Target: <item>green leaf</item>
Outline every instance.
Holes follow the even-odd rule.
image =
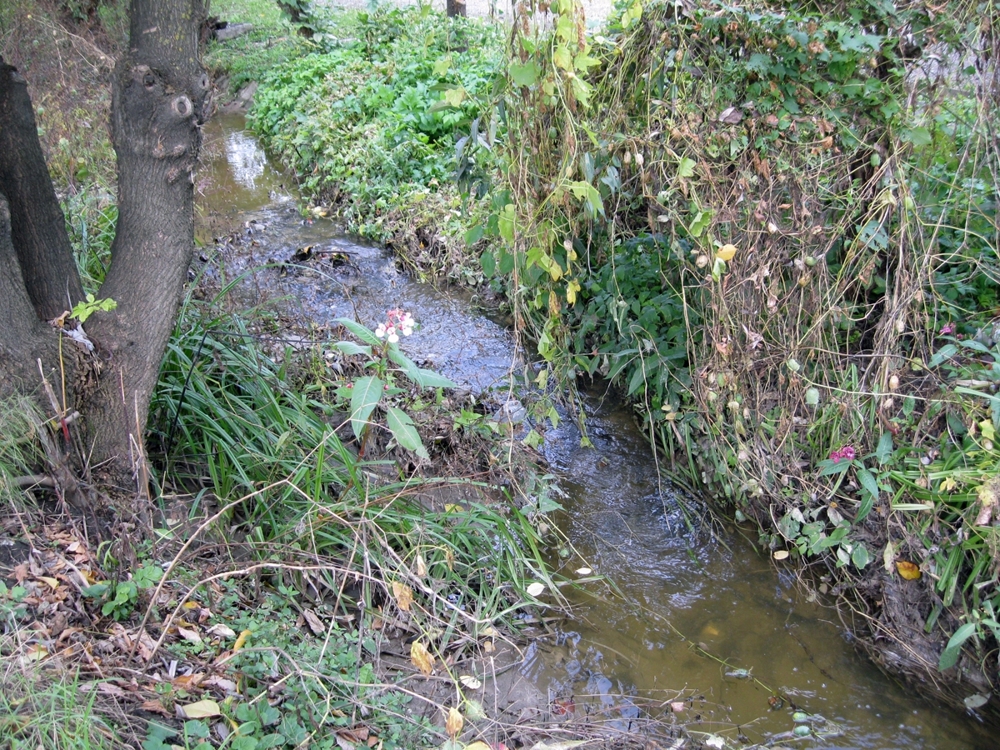
[[[933,140],[932,135],[926,127],[904,128],[900,139],[911,144],[917,148],[931,144]]]
[[[360,439],[367,425],[369,419],[374,409],[381,399],[385,384],[381,379],[371,376],[366,376],[355,381],[352,391],[351,408],[351,421],[352,429],[356,437]]]
[[[859,569],[866,567],[870,559],[867,549],[863,544],[857,543],[852,551],[851,558],[853,564]]]
[[[414,377],[410,377],[416,384],[422,388],[454,388],[458,387],[456,383],[448,378],[432,370],[422,368],[418,368]]]
[[[891,457],[893,450],[893,437],[891,432],[884,432],[881,436],[875,451],[875,455],[877,460],[880,465],[885,465]]]
[[[492,277],[496,270],[496,260],[494,254],[490,251],[487,250],[482,253],[480,257],[480,264],[486,277]]]
[[[380,346],[382,342],[375,336],[374,332],[353,320],[346,318],[338,318],[335,322],[339,323],[364,342],[372,346]]]
[[[346,355],[353,355],[364,354],[369,356],[372,354],[372,350],[370,346],[365,346],[349,341],[341,341],[333,344],[332,348]]]
[[[679,161],[677,177],[682,178],[691,178],[694,174],[694,169],[698,163],[688,157],[684,157]]]
[[[510,65],[510,75],[515,84],[519,86],[532,86],[537,82],[540,72],[538,65],[533,60],[526,63],[514,63]]]
[[[513,203],[505,205],[498,218],[498,228],[501,236],[507,243],[513,243],[514,237],[514,228],[515,220]]]
[[[949,640],[939,659],[939,670],[943,671],[955,665],[961,652],[961,649],[967,639],[973,636],[976,631],[976,623],[966,623],[957,630]]]
[[[470,247],[476,244],[485,234],[485,228],[480,224],[465,232],[464,238],[466,245]]]
[[[938,366],[955,355],[958,350],[957,346],[953,344],[948,344],[944,346],[934,354],[928,363],[928,367],[933,368]]]
[[[387,411],[387,424],[397,443],[401,446],[416,453],[423,458],[430,458],[424,446],[411,418],[399,408],[389,407]]]
[[[879,487],[874,477],[867,468],[862,467],[858,469],[857,475],[860,483],[864,491],[868,493],[873,499],[877,499],[879,495]]]

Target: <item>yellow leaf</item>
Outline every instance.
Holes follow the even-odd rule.
[[[245,644],[248,637],[253,634],[251,630],[243,630],[239,635],[233,647],[233,653],[237,652],[243,648]]]
[[[464,719],[459,711],[453,707],[449,709],[446,721],[445,728],[449,736],[453,738],[461,731],[464,724]]]
[[[195,703],[180,707],[182,712],[186,718],[192,719],[212,717],[221,715],[221,711],[217,702],[213,700],[205,699]]]
[[[896,567],[901,577],[907,580],[918,580],[922,574],[918,566],[911,562],[907,561],[896,561]]]
[[[425,676],[429,676],[433,670],[434,658],[428,651],[422,642],[415,640],[411,646],[411,661]]]
[[[939,492],[950,492],[956,489],[958,485],[957,481],[952,477],[947,477],[940,483]]]
[[[464,507],[459,504],[446,503],[444,507],[446,513],[456,512],[460,512],[464,511]]]
[[[731,261],[735,256],[737,252],[737,247],[732,244],[725,244],[718,249],[716,253],[716,257],[726,262]]]
[[[481,741],[477,741],[467,746],[466,745],[465,750],[491,750],[491,747],[485,743]]]
[[[52,577],[40,576],[37,578],[45,583],[54,590],[58,589],[59,585],[58,579]]]
[[[577,280],[572,280],[568,282],[567,287],[566,296],[568,304],[572,305],[575,304],[577,292],[580,292],[581,286]]]
[[[413,600],[413,596],[411,588],[404,584],[394,581],[392,583],[393,595],[400,610],[405,611],[409,611]]]

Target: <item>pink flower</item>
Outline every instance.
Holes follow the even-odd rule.
[[[952,323],[948,323],[941,328],[938,335],[946,335],[954,333],[956,327]]]
[[[399,339],[399,333],[405,336],[411,335],[416,324],[415,320],[409,313],[399,309],[392,309],[387,312],[387,322],[379,324],[375,331],[377,338],[386,338],[389,343],[398,343]]]
[[[856,452],[853,446],[848,445],[832,452],[829,458],[836,464],[842,460],[853,461],[856,457]]]

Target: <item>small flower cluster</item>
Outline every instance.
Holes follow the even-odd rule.
[[[389,343],[398,343],[400,331],[405,336],[411,335],[416,324],[414,319],[409,313],[399,309],[388,310],[387,317],[387,321],[378,325],[375,331],[376,336],[381,339],[386,338]]]
[[[834,451],[830,454],[830,458],[835,464],[840,462],[842,460],[853,461],[856,457],[856,452],[853,446],[848,445]]]

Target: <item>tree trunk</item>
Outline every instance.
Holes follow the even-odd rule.
[[[148,406],[179,303],[193,248],[193,176],[199,151],[209,79],[198,61],[200,24],[205,14],[203,0],[131,0],[129,49],[117,66],[113,84],[112,133],[118,159],[119,213],[109,270],[98,296],[118,302],[115,311],[94,314],[85,325],[97,351],[93,355],[42,320],[54,318],[83,296],[65,228],[40,147],[24,80],[10,66],[0,65],[0,393],[33,393],[49,413],[63,419],[60,432],[71,435],[64,418],[76,408],[83,415],[83,435],[74,424],[76,443],[101,483],[123,487],[128,503],[116,509],[142,513],[147,490],[143,442]]]
[[[10,216],[10,239],[14,248],[28,296],[38,317],[47,320],[57,317],[83,298],[83,292],[68,236],[64,217],[58,202],[38,138],[37,127],[25,80],[14,67],[6,65],[0,57],[0,192],[6,197]]]
[[[182,294],[193,249],[193,184],[210,81],[198,58],[198,33],[206,11],[201,0],[132,0],[129,50],[117,65],[113,83],[112,136],[118,160],[119,214],[109,270],[99,296],[117,301],[116,311],[95,314],[87,327],[105,362],[99,387],[87,404],[88,434],[95,461],[105,463],[102,476],[125,485],[124,489],[145,491],[143,443],[148,407]]]
[[[458,16],[463,17],[467,17],[467,11],[466,0],[446,0],[446,10],[448,18]]]

